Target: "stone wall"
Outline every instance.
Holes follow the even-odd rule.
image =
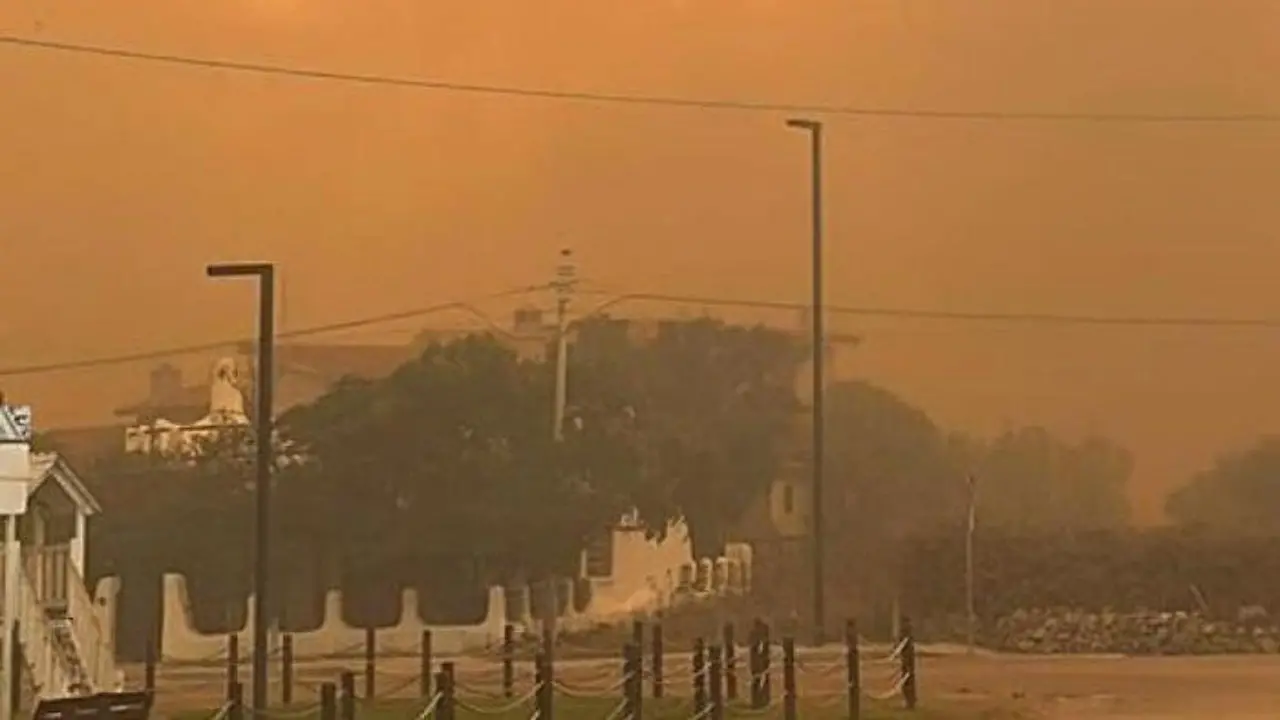
[[[1280,625],[1261,608],[1254,606],[1241,609],[1234,619],[1213,620],[1197,612],[1178,611],[1170,612],[1145,611],[1122,613],[1109,611],[1093,612],[1068,608],[1021,610],[982,626],[978,636],[980,644],[989,649],[1018,653],[1041,654],[1207,655],[1216,654],[1280,653]],[[943,623],[931,622],[921,632],[936,640],[958,641],[964,638],[964,618],[953,616]]]

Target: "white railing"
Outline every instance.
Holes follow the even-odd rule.
[[[70,561],[69,549],[65,545],[41,548],[24,548],[20,588],[20,605],[18,613],[20,640],[40,696],[58,697],[66,694],[72,671],[66,667],[48,623],[49,611],[65,612],[74,643],[93,691],[107,690],[116,684],[114,650],[102,626],[95,604],[82,578]],[[5,555],[0,547],[0,597],[3,597]]]
[[[19,638],[24,656],[31,674],[37,697],[46,698],[64,697],[68,692],[71,676],[58,654],[56,645],[47,625],[43,608],[38,599],[36,591],[26,573],[22,573],[22,579],[20,583]]]
[[[66,579],[65,585],[68,605],[68,613],[75,641],[89,679],[90,684],[95,692],[107,691],[116,683],[114,650],[99,620],[94,601],[90,595],[83,579],[73,565],[68,562],[65,567]]]
[[[68,545],[55,545],[42,547],[23,547],[24,564],[30,579],[34,586],[38,601],[46,608],[64,609],[68,607],[70,590],[69,585],[74,581],[71,575],[73,571],[70,558],[70,549]]]

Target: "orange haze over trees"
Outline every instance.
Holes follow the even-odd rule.
[[[563,245],[574,247],[588,276],[620,289],[801,300],[807,286],[807,153],[774,113],[603,105],[375,87],[155,65],[1,46],[0,233],[6,240],[0,296],[0,367],[250,335],[252,293],[203,281],[203,264],[216,259],[272,259],[282,264],[286,328],[412,307],[538,281]],[[912,108],[1195,113],[1280,111],[1278,5],[1242,0],[871,2],[526,1],[138,0],[126,4],[35,0],[0,5],[0,34],[328,69],[572,90]],[[877,306],[1130,315],[1277,316],[1275,227],[1280,226],[1280,125],[958,121],[832,117],[827,125],[828,274],[831,302]],[[948,428],[989,436],[1017,426],[1040,425],[1067,439],[1104,435],[1134,452],[1133,500],[1139,520],[1158,519],[1165,495],[1225,451],[1280,426],[1275,330],[1095,327],[843,319],[835,324],[865,339],[837,370],[891,388]],[[38,426],[109,422],[111,409],[142,394],[148,367],[136,365],[65,374],[2,378],[9,397],[36,405]]]

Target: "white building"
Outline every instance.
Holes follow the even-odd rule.
[[[0,404],[0,509],[4,531],[4,552],[0,559],[0,609],[6,629],[17,623],[22,665],[5,668],[6,672],[19,671],[25,697],[43,699],[112,691],[118,686],[113,639],[104,629],[110,626],[84,581],[87,530],[91,518],[100,512],[100,506],[65,459],[55,453],[33,453],[30,446],[30,410]],[[1,698],[11,685],[6,683],[0,690]]]
[[[148,423],[127,428],[125,434],[125,451],[130,452],[169,454],[189,454],[197,450],[199,443],[230,427],[249,426],[249,420],[245,410],[236,361],[232,358],[223,358],[214,365],[209,400],[208,413],[194,423],[186,424],[175,423],[163,418],[158,418]]]

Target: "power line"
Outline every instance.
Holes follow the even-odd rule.
[[[1071,326],[1154,327],[1200,329],[1280,329],[1280,318],[1217,317],[1207,316],[1115,316],[1111,315],[956,311],[917,308],[827,305],[828,312],[838,315],[939,321]],[[0,368],[0,378],[43,374],[138,362],[213,351],[254,341],[248,339],[217,341],[124,354],[50,363]],[[720,307],[792,311],[806,310],[808,305],[798,302],[740,299],[710,296],[657,293],[612,293],[599,290],[580,290],[583,295],[611,296],[591,309],[585,316],[601,315],[616,306],[631,302],[660,302]],[[453,301],[436,305],[281,332],[276,336],[281,339],[301,338],[415,318],[450,310],[462,310],[475,315],[496,331],[505,332],[492,318],[466,301]],[[524,287],[486,296],[479,300],[513,296],[549,289],[549,284]]]
[[[57,362],[0,368],[0,377],[12,377],[44,374],[147,361],[220,350],[229,347],[255,342],[251,339],[242,339],[216,341],[123,354]],[[379,315],[313,326],[277,333],[277,339],[292,339],[308,337],[420,317],[450,310],[464,310],[489,322],[488,316],[467,301],[452,301],[431,306],[400,311]],[[535,285],[492,294],[478,299],[483,300],[514,296],[545,289],[546,285]]]
[[[1123,316],[1018,312],[983,312],[891,307],[828,305],[827,310],[836,315],[948,321],[1057,325],[1246,329],[1280,329],[1280,318],[1215,317],[1203,316]],[[592,313],[601,313],[614,306],[628,302],[665,302],[714,307],[738,307],[758,309],[795,311],[809,309],[807,304],[796,302],[737,299],[718,297],[655,293],[621,293],[595,307]],[[586,290],[584,294],[606,294],[601,292]]]
[[[869,118],[906,118],[923,120],[1175,124],[1280,124],[1280,113],[1168,113],[1062,112],[914,109],[907,108],[728,100],[669,96],[559,90],[490,84],[466,83],[435,79],[333,71],[271,64],[160,53],[96,45],[47,40],[0,34],[0,45],[30,49],[216,70],[375,86],[603,104],[641,105],[714,110],[807,114]]]

